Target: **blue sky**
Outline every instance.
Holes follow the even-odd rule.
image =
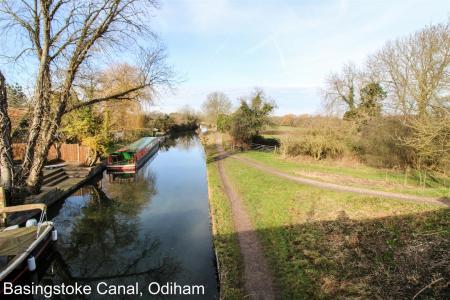
[[[282,0],[161,0],[161,6],[149,19],[150,24],[167,48],[169,63],[183,81],[173,93],[162,94],[151,109],[167,112],[172,112],[186,105],[199,110],[207,94],[214,91],[224,91],[237,106],[239,97],[247,95],[256,87],[262,88],[279,105],[274,114],[296,113],[321,113],[321,100],[320,90],[328,74],[332,71],[338,71],[344,63],[351,61],[361,65],[368,55],[379,49],[386,41],[409,34],[427,25],[446,21],[450,16],[450,0],[328,0],[324,1]],[[0,66],[10,82],[18,82],[24,86],[26,91],[32,92],[35,60],[26,61],[21,64],[12,64],[3,62]],[[105,56],[104,62],[133,61],[134,55],[122,49]],[[8,43],[0,43],[0,55],[9,51],[16,52],[21,39],[12,36]]]
[[[312,1],[262,0],[258,1],[218,0],[171,0],[163,2],[159,11],[155,12],[154,27],[167,47],[169,55],[169,61],[184,80],[173,94],[162,94],[155,109],[171,112],[187,104],[198,110],[209,92],[218,90],[226,93],[237,104],[237,98],[247,94],[255,87],[262,87],[279,104],[276,114],[295,113],[318,113],[321,109],[321,97],[319,91],[328,73],[339,70],[345,62],[363,63],[367,55],[379,49],[386,41],[415,31],[428,24],[443,22],[450,16],[450,1],[400,1],[396,0],[348,1]]]

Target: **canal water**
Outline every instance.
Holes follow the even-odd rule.
[[[159,150],[139,171],[134,178],[116,178],[113,182],[106,173],[98,181],[83,187],[49,211],[49,216],[53,221],[58,231],[58,241],[55,245],[48,267],[39,278],[40,283],[53,285],[78,283],[92,286],[92,294],[84,299],[128,299],[138,297],[142,299],[218,299],[217,279],[209,215],[205,154],[201,144],[196,136],[188,135],[168,140]],[[167,283],[172,287],[172,292],[179,293],[180,289],[174,291],[174,287],[184,285],[204,287],[205,296],[162,295],[162,288],[159,296],[152,296],[148,290],[148,285],[153,282],[159,283],[152,285],[152,293]],[[137,281],[140,294],[133,296],[120,295],[112,296],[99,296],[96,291],[99,284],[103,293],[107,286],[128,285],[135,286]]]

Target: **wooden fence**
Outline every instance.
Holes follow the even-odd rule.
[[[251,143],[251,149],[254,150],[268,152],[274,152],[278,149],[277,148],[276,146],[263,145],[261,144]]]
[[[77,144],[62,144],[60,149],[61,155],[60,159],[67,162],[73,163],[84,164],[87,160],[89,153],[89,147]],[[13,154],[14,160],[22,160],[25,154],[26,144],[24,143],[13,144]],[[50,149],[47,158],[49,160],[53,160],[58,158],[56,149],[54,145]]]

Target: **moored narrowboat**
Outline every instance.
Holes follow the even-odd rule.
[[[116,151],[108,156],[106,168],[107,168],[108,173],[112,174],[121,173],[135,173],[157,150],[159,146],[160,142],[160,137],[144,137]]]
[[[56,241],[57,237],[57,233],[52,221],[46,221],[46,205],[40,203],[36,204],[30,204],[6,207],[0,209],[0,216],[6,224],[6,214],[37,210],[41,210],[40,220],[31,219],[26,222],[25,226],[21,227],[17,225],[6,227],[0,229],[0,296],[3,292],[3,282],[9,282],[14,284],[21,279],[24,274],[35,270],[39,259],[52,241]]]

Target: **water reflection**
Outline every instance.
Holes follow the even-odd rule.
[[[53,220],[56,224],[60,233],[60,238],[57,244],[57,253],[53,262],[54,274],[51,278],[52,283],[63,282],[67,283],[71,282],[90,283],[94,285],[102,280],[112,284],[134,284],[141,281],[143,287],[151,281],[166,282],[175,278],[180,268],[176,260],[169,256],[162,257],[159,252],[160,241],[149,232],[139,235],[139,223],[138,213],[156,191],[151,181],[140,180],[126,185],[112,185],[108,187],[108,195],[96,186],[84,188],[76,195],[69,198],[59,213]]]
[[[197,137],[196,133],[191,132],[187,132],[173,133],[170,138],[166,139],[161,145],[161,147],[160,151],[169,151],[171,148],[176,147],[186,150],[188,150],[192,148],[192,147],[196,145]]]
[[[217,286],[208,209],[205,162],[203,149],[197,138],[192,135],[182,135],[174,139],[168,139],[162,149],[153,157],[132,177],[116,176],[113,181],[106,175],[97,182],[81,189],[61,203],[59,207],[52,207],[49,212],[59,232],[59,239],[51,256],[51,262],[40,281],[47,284],[72,283],[76,282],[92,285],[94,289],[98,282],[104,281],[110,284],[134,284],[138,282],[142,290],[151,282],[156,281],[161,283],[174,282],[181,284],[204,285],[207,293],[202,299],[214,299],[217,295]],[[88,299],[99,297],[91,294]],[[180,296],[164,298],[180,299]],[[143,299],[148,298],[149,294],[144,294]]]

